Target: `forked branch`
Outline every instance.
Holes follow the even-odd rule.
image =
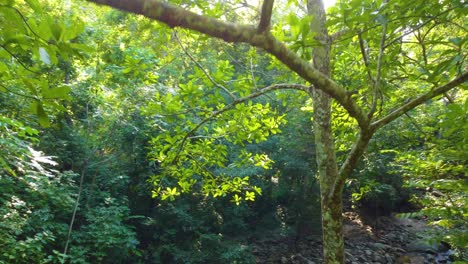
[[[389,123],[404,114],[410,110],[439,95],[441,95],[454,88],[468,81],[468,72],[465,72],[459,76],[451,81],[445,84],[435,88],[406,103],[394,110],[389,114],[381,119],[376,121],[371,124],[371,129],[375,130]]]
[[[257,33],[262,33],[269,29],[270,28],[270,24],[272,13],[273,6],[274,4],[274,0],[264,0],[263,3],[261,12],[261,16],[259,25],[257,31],[259,32]]]

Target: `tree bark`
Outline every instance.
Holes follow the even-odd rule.
[[[318,88],[312,91],[314,109],[313,114],[316,151],[321,197],[322,223],[323,249],[323,255],[324,263],[344,263],[344,241],[342,227],[342,200],[341,195],[343,186],[334,186],[338,178],[338,172],[331,120],[331,97]],[[315,37],[321,45],[313,48],[312,52],[313,64],[316,69],[326,76],[330,77],[330,38],[325,24],[326,20],[326,14],[321,0],[308,0],[307,6],[309,15],[313,17],[311,24],[311,30],[316,34]]]

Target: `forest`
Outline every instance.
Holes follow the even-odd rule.
[[[468,15],[468,6],[465,0],[142,0],[0,0],[0,264],[61,263],[206,263],[381,264],[468,263]]]

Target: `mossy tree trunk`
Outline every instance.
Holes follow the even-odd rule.
[[[344,243],[342,227],[342,209],[341,190],[335,189],[334,186],[338,178],[338,173],[331,120],[331,97],[320,89],[313,89],[312,93],[314,109],[313,114],[317,164],[319,177],[321,197],[322,222],[323,252],[324,263],[344,263]],[[312,52],[313,64],[316,69],[326,76],[330,77],[330,42],[327,30],[325,26],[326,19],[324,7],[320,0],[308,0],[307,6],[309,15],[313,17],[311,24],[311,30],[316,33],[315,38],[321,44],[313,48]]]

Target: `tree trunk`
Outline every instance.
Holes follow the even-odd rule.
[[[344,263],[344,242],[342,228],[342,201],[341,197],[342,185],[335,189],[334,185],[338,178],[338,173],[331,120],[331,100],[330,96],[319,89],[314,89],[312,93],[314,108],[313,114],[316,151],[321,197],[322,223],[323,247],[323,253],[324,263]],[[316,34],[315,38],[321,44],[313,48],[312,53],[314,67],[329,78],[330,74],[330,43],[328,33],[325,25],[326,19],[324,7],[320,0],[308,0],[307,6],[309,15],[313,17],[311,24],[311,30]]]

